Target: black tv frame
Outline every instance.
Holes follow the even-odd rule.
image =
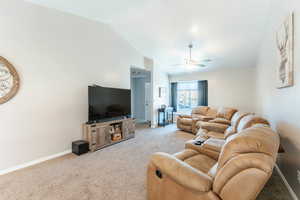
[[[131,118],[131,91],[130,89],[118,88],[104,87],[97,85],[91,85],[93,86],[88,86],[88,105],[89,107],[88,120],[87,124],[103,122],[113,121],[114,120],[118,120],[126,118]],[[129,100],[130,98],[129,104],[128,106],[130,111],[129,112],[127,115],[114,116],[114,117],[101,118],[95,119],[95,117],[91,117],[96,115],[91,115],[91,97],[92,99],[91,95],[94,95],[91,93],[95,92],[95,88],[97,87],[103,88],[105,89],[118,90],[122,90],[130,92],[129,95]]]

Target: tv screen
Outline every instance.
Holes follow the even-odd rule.
[[[131,91],[127,89],[108,88],[99,86],[89,86],[88,94],[89,102],[89,121],[94,121],[113,118],[126,116],[130,116],[131,114]]]

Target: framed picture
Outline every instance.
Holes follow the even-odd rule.
[[[3,57],[0,56],[0,104],[6,103],[8,101],[14,97],[18,91],[20,83],[19,75],[13,65],[7,60]]]
[[[166,88],[164,87],[159,87],[159,98],[164,98],[166,95]]]
[[[276,40],[278,51],[279,58],[278,61],[279,61],[277,66],[277,88],[283,88],[293,86],[294,72],[294,15],[292,12],[285,20],[280,28],[276,34]]]

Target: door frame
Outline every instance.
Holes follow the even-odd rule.
[[[150,92],[149,99],[149,111],[150,113],[149,126],[153,127],[152,126],[155,122],[153,121],[154,117],[153,106],[153,74],[152,70],[149,70],[144,68],[133,66],[131,66],[130,69],[130,88],[132,92],[133,86],[133,81],[132,72],[138,70],[138,71],[149,72],[150,77],[149,79],[150,89],[149,87]],[[133,117],[134,109],[134,96],[132,93],[131,98],[131,111]],[[146,111],[146,107],[145,110]],[[145,113],[146,116],[146,112]],[[146,99],[145,100],[146,102]],[[147,118],[146,119],[147,121]]]
[[[146,121],[150,121],[150,123],[152,119],[152,115],[151,104],[150,106],[151,102],[151,97],[152,89],[151,80],[150,82],[146,82],[145,85],[145,117]],[[148,91],[148,101],[147,98],[147,89]]]

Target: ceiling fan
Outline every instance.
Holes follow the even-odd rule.
[[[189,50],[189,58],[184,59],[184,63],[182,64],[176,64],[171,66],[186,66],[184,65],[193,66],[203,67],[207,66],[203,63],[207,63],[213,61],[210,59],[205,59],[197,61],[192,59],[192,52],[193,44],[189,44],[188,46]]]

